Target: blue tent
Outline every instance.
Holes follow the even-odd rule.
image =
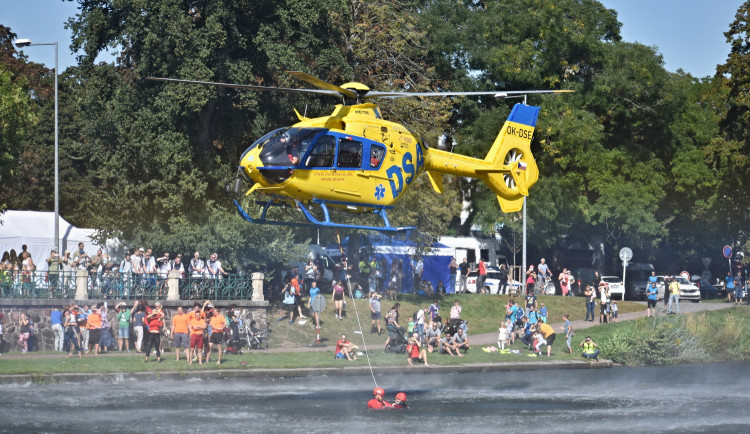
[[[401,292],[406,293],[412,293],[414,288],[413,274],[414,266],[413,258],[416,253],[416,243],[408,239],[400,240],[378,235],[366,237],[362,245],[370,244],[372,253],[379,264],[383,259],[386,263],[384,284],[385,288],[378,288],[379,292],[385,290],[390,282],[390,271],[394,261],[400,261],[403,267],[403,276]],[[421,254],[424,267],[422,278],[432,283],[434,289],[438,284],[441,280],[446,287],[450,276],[449,267],[454,249],[440,243],[432,243],[429,251]],[[348,237],[341,242],[344,248],[348,246]]]

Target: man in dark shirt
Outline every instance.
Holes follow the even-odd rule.
[[[459,266],[460,273],[459,280],[459,288],[458,293],[467,293],[467,277],[470,270],[469,265],[465,257],[462,262]]]

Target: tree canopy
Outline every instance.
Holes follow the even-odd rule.
[[[330,113],[332,100],[297,95],[161,83],[145,80],[151,76],[290,87],[301,85],[284,71],[300,70],[334,83],[360,81],[377,90],[462,90],[573,89],[575,94],[529,97],[529,103],[542,107],[532,147],[542,175],[528,198],[529,241],[541,252],[562,248],[595,246],[611,250],[628,245],[669,266],[694,266],[698,258],[720,251],[716,243],[748,243],[750,168],[748,132],[750,72],[749,5],[745,2],[725,35],[733,50],[715,77],[696,78],[682,71],[668,72],[655,48],[622,41],[616,12],[593,0],[474,1],[432,0],[369,1],[359,0],[230,0],[219,2],[187,0],[77,0],[79,13],[67,22],[74,35],[69,48],[80,53],[78,64],[60,75],[61,213],[74,224],[102,229],[102,237],[120,237],[133,246],[147,245],[170,251],[213,250],[236,266],[285,262],[295,245],[317,235],[311,231],[251,225],[240,219],[222,187],[233,178],[242,151],[265,132],[294,122],[294,107],[315,117]],[[51,71],[14,51],[11,30],[0,26],[0,180],[4,181],[0,201],[13,208],[52,208],[52,123],[38,121],[52,116]],[[516,99],[475,98],[379,100],[385,118],[408,125],[434,147],[441,143],[459,153],[483,159]],[[473,228],[510,237],[519,230],[520,214],[501,214],[493,194],[477,181],[446,177],[444,196],[432,192],[429,183],[421,178],[390,215],[396,225],[416,225],[428,239],[447,233],[466,233]],[[120,53],[115,63],[96,63],[94,59],[106,48]],[[470,216],[462,225],[458,216],[463,206]]]

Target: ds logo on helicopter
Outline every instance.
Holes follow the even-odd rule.
[[[410,185],[424,164],[424,158],[421,146],[417,145],[416,150],[416,164],[415,166],[411,152],[406,152],[403,156],[401,166],[395,165],[391,166],[386,170],[386,174],[389,179],[389,183],[393,199],[395,198],[402,192],[404,185]],[[402,175],[402,171],[406,176]]]

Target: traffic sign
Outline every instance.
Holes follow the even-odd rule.
[[[690,274],[686,271],[682,271],[680,274],[680,276],[688,280],[690,280]]]
[[[623,261],[622,263],[623,267],[627,267],[629,264],[629,262],[627,261]]]
[[[320,294],[317,294],[311,301],[311,307],[318,313],[322,313],[325,308],[326,304],[325,298]]]
[[[619,256],[622,261],[624,262],[628,262],[632,259],[633,255],[633,254],[632,250],[628,247],[623,247],[619,252]]]
[[[731,258],[732,254],[732,250],[731,246],[727,245],[725,245],[722,250],[723,255],[727,258]]]

